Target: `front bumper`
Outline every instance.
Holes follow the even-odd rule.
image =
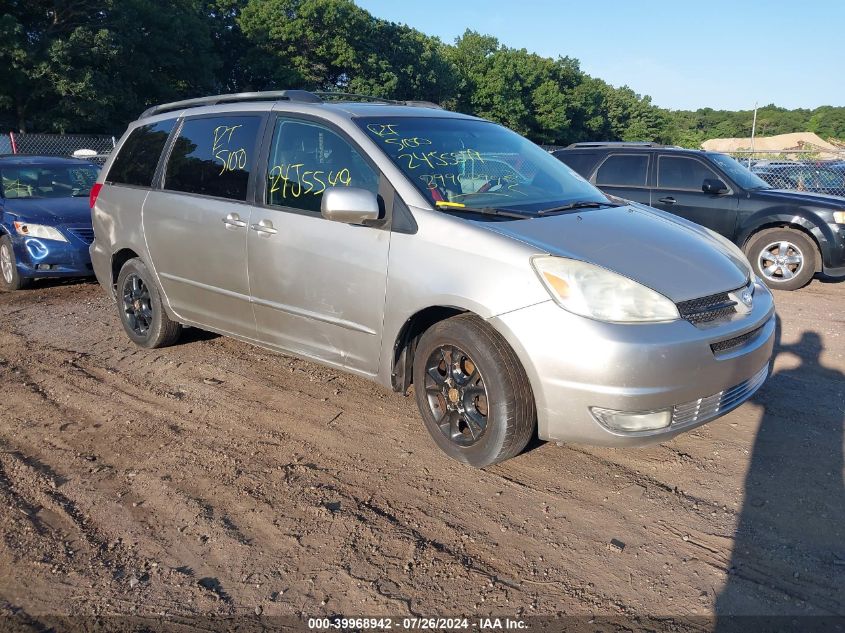
[[[22,236],[13,232],[12,239],[19,275],[26,278],[75,277],[93,275],[93,270],[88,250],[89,244],[86,240],[75,233],[63,228],[62,232],[69,241],[65,242]],[[86,234],[81,229],[79,233]]]
[[[831,224],[832,239],[822,246],[822,269],[825,275],[832,277],[841,277],[845,276],[845,225],[835,224]]]
[[[504,335],[520,358],[531,382],[537,407],[539,437],[543,439],[611,446],[634,446],[664,441],[713,419],[742,404],[764,383],[774,343],[775,315],[771,294],[763,285],[756,284],[754,306],[747,315],[735,315],[730,320],[698,327],[684,320],[654,324],[610,324],[575,316],[549,301],[489,319],[492,326]],[[672,422],[667,428],[650,431],[624,432],[611,430],[598,422],[589,410],[594,407],[634,413],[672,409]],[[735,342],[726,349],[720,349],[726,340]]]

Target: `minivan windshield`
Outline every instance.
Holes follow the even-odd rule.
[[[541,212],[558,212],[586,206],[612,205],[604,195],[566,165],[530,141],[500,125],[481,120],[439,117],[363,117],[354,120],[382,149],[435,207],[458,210],[462,207],[506,209],[529,215]]]
[[[8,199],[87,197],[98,176],[99,168],[89,164],[78,165],[31,165],[3,166],[0,170],[3,196]]]
[[[719,167],[740,187],[746,190],[771,189],[770,185],[743,165],[733,158],[725,154],[719,153],[710,153],[709,155],[715,164]]]

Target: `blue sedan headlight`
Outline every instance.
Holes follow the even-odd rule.
[[[48,225],[33,224],[19,221],[15,221],[14,225],[18,233],[23,236],[57,241],[68,242],[67,238],[56,228]]]

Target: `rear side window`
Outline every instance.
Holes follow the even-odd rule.
[[[162,151],[175,122],[175,118],[139,127],[132,132],[122,146],[111,167],[106,179],[109,183],[151,187],[155,171]]]
[[[552,154],[557,158],[563,162],[579,174],[586,178],[597,161],[597,157],[593,154],[579,153],[568,151],[559,151]]]
[[[224,117],[191,118],[186,119],[175,141],[167,162],[164,189],[244,201],[247,197],[249,176],[255,163],[255,154],[261,122],[261,116],[228,116]]]
[[[596,174],[596,185],[615,186],[646,187],[648,163],[648,155],[626,154],[624,155],[612,155],[605,160]]]

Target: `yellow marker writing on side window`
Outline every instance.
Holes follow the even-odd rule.
[[[439,207],[455,207],[459,208],[466,207],[466,205],[462,203],[451,202],[445,201],[435,201],[435,205]]]

